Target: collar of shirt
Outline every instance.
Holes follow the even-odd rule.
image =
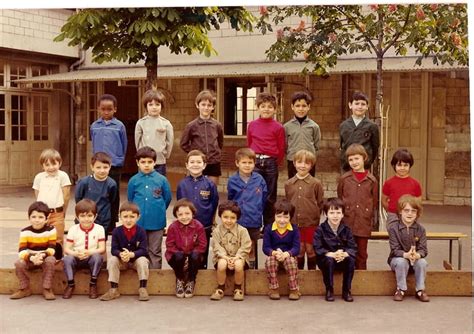
[[[154,170],[151,172],[146,174],[140,171],[137,173],[142,177],[151,176],[155,174],[156,172],[157,174],[156,170]]]
[[[198,123],[202,124],[203,123],[210,122],[214,119],[211,117],[207,119],[204,119],[199,116],[198,117]]]
[[[89,229],[82,228],[84,227],[80,224],[79,223],[79,228],[84,232],[88,233],[94,228],[95,224],[93,223]]]
[[[286,231],[293,231],[293,227],[292,227],[291,223],[287,223],[287,225],[283,228],[282,229],[277,226],[279,225],[275,222],[273,222],[272,227],[272,231],[279,230],[277,231],[281,234],[285,232]]]
[[[419,225],[418,225],[417,221],[416,221],[409,226],[405,225],[402,221],[403,220],[399,219],[398,224],[398,228],[399,230],[408,229],[406,228],[414,229],[418,228]]]
[[[101,117],[97,120],[100,122],[107,125],[108,124],[116,124],[116,119],[114,116],[111,120],[107,121],[105,120]]]
[[[127,227],[123,226],[124,230],[124,233],[127,239],[129,242],[136,233],[136,226],[138,225],[135,225],[130,228],[125,228]]]
[[[295,173],[295,177],[289,180],[290,182],[294,184],[295,183],[300,180],[305,182],[308,183],[310,182],[310,177],[309,179],[310,174],[308,173],[304,178],[300,178],[297,173],[296,175]]]
[[[225,235],[229,233],[233,234],[234,236],[238,236],[238,228],[237,223],[236,223],[233,228],[229,229],[228,229],[223,225],[221,225],[221,227],[223,231],[223,235]]]

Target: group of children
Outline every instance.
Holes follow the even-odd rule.
[[[219,300],[223,297],[226,277],[230,272],[234,273],[234,300],[244,300],[243,286],[244,270],[258,268],[257,243],[263,231],[263,249],[271,299],[280,299],[277,272],[281,265],[289,275],[290,300],[299,300],[298,271],[304,268],[305,262],[310,270],[320,267],[326,289],[326,301],[333,301],[333,274],[335,270],[343,270],[343,300],[352,302],[351,285],[354,269],[367,269],[367,246],[378,201],[378,181],[368,170],[378,151],[378,130],[366,116],[369,101],[363,93],[355,93],[349,105],[353,115],[341,125],[341,146],[344,150],[345,161],[350,168],[338,179],[337,197],[323,201],[323,186],[315,176],[316,154],[321,136],[319,126],[308,117],[311,98],[305,91],[293,94],[291,106],[295,116],[283,126],[273,119],[277,106],[276,98],[268,93],[260,93],[255,100],[260,117],[249,123],[247,134],[248,148],[239,148],[235,154],[236,173],[228,178],[228,200],[220,204],[216,184],[221,172],[220,160],[223,143],[223,128],[211,115],[215,105],[215,95],[208,90],[198,94],[195,103],[200,115],[185,127],[180,143],[181,148],[188,153],[185,164],[189,174],[177,186],[177,201],[173,209],[176,220],[167,229],[165,258],[176,273],[176,297],[193,297],[197,270],[207,267],[209,246],[212,245],[212,262],[216,270],[218,286],[210,299]],[[112,231],[111,257],[107,260],[110,288],[100,299],[111,300],[121,296],[118,289],[120,270],[131,267],[137,271],[139,279],[139,300],[149,300],[146,288],[150,269],[160,269],[162,265],[161,245],[166,224],[166,212],[172,197],[170,186],[166,178],[166,158],[170,157],[173,140],[173,129],[169,121],[160,116],[165,96],[159,91],[147,91],[142,100],[148,114],[137,122],[135,132],[137,173],[129,181],[127,191],[128,201],[123,203],[114,217],[114,207],[118,202],[120,172],[127,145],[124,125],[113,116],[116,110],[116,98],[106,94],[99,99],[100,118],[90,126],[94,153],[91,162],[92,175],[79,180],[75,192],[77,224],[70,228],[62,248],[64,217],[69,198],[70,180],[60,169],[62,159],[56,150],[44,150],[39,159],[45,171],[36,175],[33,187],[38,201],[31,205],[28,212],[31,225],[22,230],[20,237],[20,258],[15,265],[21,288],[12,295],[13,300],[31,295],[26,270],[31,267],[44,266],[44,298],[54,299],[51,288],[55,260],[63,257],[64,271],[68,282],[62,298],[71,298],[74,290],[74,271],[80,267],[89,267],[91,273],[89,298],[97,298],[97,279],[103,264],[108,231]],[[384,183],[382,201],[389,214],[390,257],[389,264],[396,273],[398,287],[393,299],[401,301],[406,290],[406,275],[410,266],[415,269],[417,296],[422,301],[430,300],[423,288],[426,269],[426,232],[416,221],[421,213],[421,186],[408,175],[414,158],[404,149],[396,151],[391,163],[397,175]],[[288,161],[288,180],[285,184],[285,199],[276,200],[278,166],[286,154]],[[216,210],[221,221],[213,230]],[[320,225],[321,211],[327,219]],[[121,225],[115,228],[115,217],[119,218]],[[363,126],[363,137],[358,133]],[[117,182],[110,176],[118,176]]]

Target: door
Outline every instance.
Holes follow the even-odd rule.
[[[33,157],[31,157],[29,145],[29,124],[31,124],[31,116],[28,112],[28,96],[25,94],[21,94],[7,94],[6,106],[9,111],[11,123],[11,136],[10,140],[11,146],[10,151],[10,155],[8,160],[10,173],[9,184],[24,184],[32,182],[31,176],[32,170]]]
[[[9,181],[9,171],[10,171],[9,167],[4,164],[9,160],[8,158],[9,154],[9,142],[7,142],[7,138],[10,136],[7,132],[11,129],[6,125],[10,123],[8,117],[9,113],[7,113],[6,104],[6,99],[4,94],[0,94],[0,159],[3,163],[2,168],[0,168],[0,184],[7,184]]]

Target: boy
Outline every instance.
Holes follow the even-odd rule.
[[[367,251],[368,240],[371,235],[372,227],[378,200],[378,183],[375,177],[369,171],[365,169],[364,164],[368,157],[366,152],[363,146],[359,144],[351,144],[346,151],[346,158],[352,170],[343,174],[338,182],[337,191],[338,197],[342,199],[346,205],[344,222],[351,230],[357,245],[356,269],[367,270],[367,260],[368,256]]]
[[[196,209],[195,218],[198,221],[204,226],[207,242],[207,244],[202,263],[202,268],[207,269],[208,256],[210,239],[214,218],[219,200],[219,196],[216,185],[206,176],[202,175],[203,171],[206,166],[206,157],[200,150],[192,150],[187,154],[186,168],[190,174],[178,183],[176,196],[178,200],[186,197],[193,203]]]
[[[138,206],[133,203],[125,202],[120,206],[119,213],[119,218],[122,225],[114,229],[112,234],[111,257],[107,262],[108,278],[111,287],[105,294],[100,297],[100,300],[107,301],[120,297],[120,293],[118,287],[120,276],[120,271],[131,267],[137,272],[139,280],[139,287],[138,292],[140,301],[149,301],[149,296],[146,288],[149,275],[149,261],[147,258],[147,242],[146,233],[144,229],[136,224],[139,218],[140,214]]]
[[[143,96],[142,103],[148,114],[136,122],[135,133],[135,145],[137,150],[142,147],[147,146],[151,147],[156,151],[157,155],[155,170],[164,176],[166,176],[166,159],[169,159],[173,146],[174,137],[173,128],[170,121],[161,116],[161,112],[165,107],[165,97],[161,91],[153,90],[147,90]]]
[[[59,152],[53,149],[46,149],[42,151],[39,159],[44,171],[37,174],[34,179],[32,188],[34,189],[35,196],[37,201],[42,201],[49,207],[48,224],[56,228],[57,238],[57,250],[55,255],[58,260],[62,258],[62,249],[65,223],[64,221],[70,197],[70,189],[71,183],[69,177],[65,172],[60,170],[62,160]]]
[[[163,232],[166,225],[166,211],[171,201],[171,193],[170,186],[166,178],[154,169],[156,158],[156,152],[150,147],[146,146],[137,150],[136,156],[135,156],[139,172],[130,179],[128,185],[128,200],[136,204],[139,208],[141,213],[138,224],[146,230],[147,237],[148,251],[150,262],[150,269],[161,269],[162,265],[162,244]]]
[[[97,216],[97,208],[95,202],[89,199],[83,199],[76,204],[75,209],[76,216],[79,222],[71,227],[68,232],[65,244],[63,263],[64,263],[64,272],[67,279],[67,286],[63,295],[64,299],[71,299],[75,287],[74,276],[76,268],[89,267],[91,273],[91,277],[89,287],[89,298],[94,299],[98,298],[97,283],[103,261],[103,256],[105,253],[105,232],[103,227],[93,222]]]
[[[265,266],[269,283],[269,298],[275,300],[280,299],[278,277],[278,267],[283,266],[288,274],[289,288],[290,289],[289,296],[289,300],[298,300],[300,297],[298,282],[298,267],[296,257],[299,253],[300,249],[300,237],[296,225],[291,224],[290,220],[295,212],[295,208],[287,199],[280,199],[275,204],[275,222],[271,225],[266,226],[264,231],[263,246],[263,251],[267,256]]]
[[[235,152],[235,163],[239,170],[228,179],[227,192],[228,190],[228,199],[236,201],[240,209],[242,214],[238,220],[238,224],[246,228],[252,241],[252,245],[249,257],[249,265],[251,269],[258,269],[257,250],[257,246],[260,235],[260,231],[262,224],[262,216],[267,196],[267,186],[262,176],[254,171],[255,161],[256,157],[254,152],[248,148],[241,148]]]
[[[341,164],[341,168],[343,172],[349,171],[350,167],[346,159],[345,152],[350,145],[355,143],[360,144],[364,147],[368,155],[368,157],[365,163],[365,169],[369,169],[378,155],[378,151],[380,143],[379,132],[378,126],[366,116],[368,109],[368,97],[364,93],[355,91],[348,105],[353,115],[340,124],[339,130],[340,134]]]
[[[117,185],[113,179],[108,176],[111,166],[111,159],[109,155],[103,152],[96,152],[91,159],[91,165],[92,175],[86,176],[77,182],[75,192],[75,199],[76,203],[85,198],[91,199],[96,203],[98,213],[95,222],[103,227],[105,231],[109,231],[109,227],[111,220],[115,221],[117,217],[111,217],[111,206],[114,202],[118,192]]]
[[[323,210],[327,217],[326,221],[322,223],[315,233],[313,243],[314,248],[317,255],[318,265],[322,273],[326,291],[325,299],[330,302],[334,301],[333,277],[335,269],[343,271],[342,297],[347,302],[353,302],[353,298],[351,294],[351,284],[354,273],[357,247],[350,228],[340,221],[344,218],[345,204],[340,198],[329,198],[323,206]]]
[[[216,269],[218,287],[211,296],[211,300],[221,300],[224,295],[225,284],[227,275],[234,273],[234,286],[233,299],[236,301],[242,301],[244,297],[242,286],[244,278],[244,270],[248,269],[248,258],[252,244],[248,233],[246,229],[238,224],[237,221],[240,217],[241,212],[239,207],[235,201],[225,201],[218,206],[218,214],[222,222],[214,230],[212,235],[213,262]]]
[[[394,301],[403,301],[407,288],[407,284],[406,280],[410,267],[414,270],[416,289],[416,298],[423,302],[429,302],[429,297],[425,290],[425,285],[427,262],[425,258],[428,254],[426,234],[424,227],[417,222],[422,212],[422,207],[420,199],[410,195],[402,195],[398,202],[398,208],[399,218],[388,227],[390,250],[390,254],[388,259],[388,263],[396,275],[397,287],[394,297]]]
[[[187,124],[182,133],[180,143],[180,147],[187,153],[194,149],[198,149],[206,154],[207,164],[203,172],[212,181],[217,185],[219,176],[221,175],[221,151],[223,147],[223,129],[221,124],[215,119],[210,116],[215,108],[216,98],[214,92],[207,90],[203,90],[196,96],[195,105],[199,112],[199,116],[195,119]]]
[[[303,269],[305,261],[305,253],[307,257],[307,266],[308,270],[316,270],[316,255],[312,244],[314,233],[319,224],[324,192],[321,182],[317,179],[310,175],[310,171],[314,166],[316,159],[315,155],[311,152],[306,150],[299,150],[294,156],[293,161],[297,174],[285,183],[285,190],[286,198],[292,203],[295,208],[295,215],[292,216],[292,223],[297,226],[300,234],[300,250],[297,258],[298,262],[298,269]]]
[[[118,217],[118,211],[120,203],[120,189],[121,169],[124,165],[127,148],[127,140],[126,129],[123,123],[113,116],[117,110],[117,100],[115,96],[108,94],[104,94],[99,98],[97,107],[100,117],[90,125],[90,135],[92,142],[92,153],[101,152],[107,153],[111,158],[111,167],[109,175],[117,184],[117,195],[111,207],[111,214],[112,220],[109,229],[106,233],[111,232],[115,226],[115,223]]]
[[[27,272],[28,270],[41,267],[43,274],[43,295],[46,300],[54,300],[55,296],[51,288],[54,275],[54,266],[56,261],[54,256],[55,252],[56,238],[56,230],[53,226],[47,225],[47,218],[49,214],[49,208],[45,203],[38,201],[31,204],[28,209],[28,214],[30,225],[20,231],[19,248],[19,258],[15,263],[15,272],[19,282],[19,289],[9,297],[12,299],[19,299],[30,296],[32,293],[30,289],[30,281]]]
[[[309,151],[316,156],[319,146],[320,137],[321,137],[319,125],[307,116],[310,110],[310,106],[312,99],[308,93],[303,91],[298,91],[293,94],[291,98],[291,108],[294,113],[294,117],[283,125],[284,126],[286,137],[287,149],[286,151],[287,159],[288,179],[291,179],[297,172],[294,163],[294,156],[296,152],[302,149]],[[315,175],[315,164],[314,163],[309,173],[314,177]]]
[[[263,177],[266,183],[268,191],[268,195],[265,204],[263,216],[264,225],[272,224],[274,217],[273,208],[277,195],[278,166],[283,159],[285,151],[285,131],[283,127],[280,123],[273,119],[274,114],[276,113],[277,103],[276,97],[271,94],[266,92],[262,92],[256,96],[256,103],[259,114],[259,118],[249,123],[247,131],[247,146],[256,153],[256,158],[255,171]]]

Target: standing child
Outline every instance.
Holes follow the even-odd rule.
[[[95,222],[103,227],[105,231],[109,231],[109,226],[112,220],[114,221],[118,218],[111,216],[111,206],[114,202],[118,192],[117,185],[113,179],[108,176],[111,168],[111,159],[109,155],[103,152],[96,152],[91,159],[91,165],[92,175],[86,176],[77,182],[75,193],[75,199],[76,203],[85,198],[91,199],[96,203],[98,213]]]
[[[182,133],[180,142],[180,146],[187,154],[192,150],[199,150],[205,154],[207,162],[206,167],[202,173],[217,185],[219,177],[221,174],[221,151],[223,147],[224,138],[222,125],[215,119],[210,116],[215,108],[216,98],[214,92],[207,90],[203,90],[196,96],[195,105],[199,112],[199,116],[195,119],[187,124]]]
[[[394,154],[391,161],[391,164],[396,174],[392,177],[384,182],[382,190],[382,204],[384,208],[388,213],[387,222],[387,226],[398,219],[398,214],[397,205],[399,198],[403,195],[407,194],[421,199],[422,191],[421,186],[418,181],[410,176],[410,170],[414,163],[413,155],[406,149],[398,149]]]
[[[89,199],[83,199],[76,204],[75,211],[79,224],[74,225],[69,229],[66,240],[64,252],[65,256],[63,259],[65,275],[67,279],[67,286],[63,295],[63,299],[70,299],[75,288],[74,275],[77,268],[85,267],[89,267],[91,275],[89,287],[89,298],[94,299],[98,298],[97,283],[103,261],[103,256],[106,250],[105,245],[105,232],[103,227],[93,222],[97,216],[97,208],[95,202]]]
[[[62,259],[62,250],[65,222],[65,217],[70,197],[70,189],[71,183],[69,177],[65,172],[60,170],[62,160],[59,152],[53,149],[46,149],[42,151],[39,159],[44,171],[37,174],[34,179],[33,186],[36,200],[44,202],[49,208],[48,225],[56,227],[58,249],[55,255],[57,259]]]
[[[209,246],[213,223],[219,199],[219,195],[215,184],[202,174],[206,166],[206,157],[200,150],[192,150],[187,154],[186,168],[190,174],[178,183],[176,196],[178,200],[186,197],[193,203],[196,210],[194,218],[204,226],[207,242],[207,244],[202,263],[202,268],[207,269]]]
[[[135,133],[135,141],[136,149],[146,146],[152,147],[156,151],[157,155],[155,170],[164,176],[166,176],[166,159],[169,159],[173,146],[174,135],[172,126],[170,121],[161,116],[161,112],[165,107],[165,97],[161,91],[153,90],[147,90],[143,96],[142,103],[148,114],[136,122]]]
[[[298,268],[303,270],[305,261],[305,253],[307,258],[307,266],[308,270],[316,270],[316,256],[313,246],[313,239],[314,233],[319,224],[324,192],[321,182],[317,179],[310,175],[310,171],[314,166],[316,159],[315,155],[311,152],[306,150],[300,150],[294,155],[293,162],[297,171],[296,175],[285,183],[285,190],[286,198],[292,203],[295,208],[295,215],[292,216],[292,223],[297,226],[300,234],[300,250],[297,258],[298,262]]]
[[[378,126],[366,116],[368,109],[368,98],[366,94],[355,91],[348,105],[352,113],[352,115],[340,124],[339,130],[340,134],[341,162],[341,168],[343,172],[349,171],[350,167],[346,159],[345,153],[348,147],[352,144],[361,144],[366,150],[368,157],[365,162],[365,169],[369,169],[378,155],[378,151],[380,143],[379,132]]]
[[[146,146],[139,149],[135,156],[139,171],[129,180],[127,192],[128,192],[128,200],[138,205],[141,213],[138,224],[146,230],[147,237],[148,251],[150,262],[150,269],[161,269],[162,265],[162,241],[164,229],[166,226],[166,211],[171,201],[171,193],[170,186],[166,178],[154,169],[156,158],[156,152],[150,147]]]
[[[346,151],[346,158],[352,170],[343,174],[338,183],[337,191],[338,197],[344,201],[345,205],[345,217],[344,222],[351,230],[354,236],[357,246],[356,269],[367,270],[367,249],[368,241],[371,235],[372,227],[378,200],[378,183],[375,177],[364,167],[364,163],[367,159],[367,154],[363,146],[359,144],[351,144]]]
[[[52,226],[47,226],[47,218],[49,214],[49,208],[45,203],[37,201],[31,204],[28,209],[28,216],[30,225],[20,231],[19,248],[19,258],[15,263],[15,272],[19,282],[19,289],[9,297],[12,299],[19,299],[30,296],[32,293],[30,289],[30,280],[27,272],[32,269],[41,267],[43,274],[42,284],[43,286],[43,295],[46,300],[54,300],[55,296],[51,288],[54,276],[54,266],[56,261],[54,256],[55,252],[56,238],[56,229]]]
[[[168,262],[175,272],[176,278],[176,296],[179,298],[193,298],[195,282],[198,270],[203,260],[203,254],[206,249],[207,243],[205,235],[204,228],[200,222],[193,218],[196,213],[196,209],[191,201],[184,198],[177,201],[173,209],[173,214],[178,219],[170,225],[167,232],[166,247],[166,251],[165,255]],[[184,282],[187,277],[187,283]]]
[[[251,269],[258,269],[257,248],[258,240],[260,236],[260,230],[262,226],[262,216],[267,196],[267,186],[263,177],[259,174],[253,171],[255,166],[255,153],[250,148],[241,148],[235,152],[235,162],[238,169],[237,173],[229,177],[227,186],[228,194],[228,199],[236,201],[242,213],[237,223],[246,228],[252,241],[252,245],[250,253],[249,265]]]
[[[273,118],[277,108],[277,101],[275,96],[266,92],[262,92],[256,96],[256,104],[259,114],[259,118],[249,123],[247,131],[247,146],[256,153],[256,158],[255,171],[263,177],[266,183],[268,191],[268,195],[266,199],[263,217],[264,225],[272,224],[274,219],[273,207],[277,196],[278,166],[284,158],[285,150],[285,131],[282,125]]]
[[[225,284],[227,275],[234,273],[234,286],[233,299],[236,301],[241,301],[245,298],[242,286],[244,279],[244,272],[248,267],[248,257],[252,245],[249,234],[245,228],[236,223],[240,216],[241,212],[239,207],[235,201],[225,201],[218,206],[218,214],[222,222],[214,230],[212,235],[213,262],[216,269],[218,287],[211,296],[211,300],[221,300],[224,295]]]
[[[92,142],[92,153],[103,152],[107,153],[111,158],[111,167],[109,175],[117,184],[117,196],[111,206],[111,214],[112,220],[109,225],[109,229],[106,233],[111,232],[115,226],[116,221],[118,218],[118,213],[120,202],[120,189],[121,169],[124,165],[127,148],[127,140],[126,129],[123,123],[113,116],[117,110],[117,101],[116,97],[110,94],[104,94],[99,98],[97,107],[100,117],[90,125],[90,135]]]
[[[343,272],[342,296],[345,301],[352,302],[353,298],[351,294],[351,283],[354,275],[357,247],[350,228],[343,222],[345,207],[344,202],[338,198],[329,198],[324,205],[323,210],[327,217],[326,221],[320,225],[314,236],[313,244],[315,251],[318,256],[318,266],[322,273],[326,291],[325,299],[330,302],[334,301],[334,285],[333,281],[334,271],[339,270]]]
[[[312,99],[308,93],[303,91],[298,91],[293,94],[291,98],[291,108],[294,113],[294,117],[284,124],[286,137],[287,149],[286,151],[287,159],[288,179],[291,179],[297,172],[294,161],[294,156],[299,150],[304,149],[311,152],[315,157],[319,147],[320,135],[320,128],[318,124],[308,117],[308,113],[310,110],[310,106]],[[315,163],[313,163],[310,173],[314,178],[315,175]]]
[[[289,296],[289,300],[298,300],[300,297],[298,281],[298,267],[296,257],[299,253],[300,249],[300,237],[296,226],[290,222],[295,212],[295,208],[287,199],[280,199],[275,204],[275,220],[273,224],[265,227],[263,243],[263,251],[267,256],[265,266],[269,283],[269,298],[275,300],[280,299],[278,278],[277,276],[279,267],[283,266],[288,274],[289,288],[290,289]]]
[[[416,298],[423,302],[429,302],[429,297],[425,290],[426,269],[428,264],[425,258],[428,254],[426,232],[424,227],[417,222],[422,212],[422,207],[420,199],[410,195],[402,195],[398,202],[398,207],[399,219],[395,220],[388,228],[390,251],[388,263],[396,275],[397,287],[394,297],[394,301],[402,301],[407,290],[407,285],[406,278],[411,267],[414,271],[415,277]]]

